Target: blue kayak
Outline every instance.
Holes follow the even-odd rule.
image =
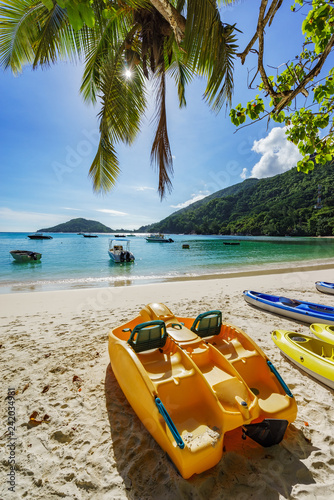
[[[334,294],[334,283],[330,283],[321,281],[317,281],[315,284],[317,290],[323,293],[332,294]]]
[[[311,323],[315,322],[319,323],[334,324],[334,307],[317,304],[293,299],[246,290],[243,294],[245,301],[251,305],[264,310],[306,323]]]

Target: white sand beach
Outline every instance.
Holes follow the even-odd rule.
[[[220,499],[246,500],[251,499],[328,499],[333,495],[334,481],[334,391],[314,380],[286,360],[271,340],[270,331],[280,328],[309,334],[309,327],[253,309],[245,303],[241,291],[249,289],[330,305],[334,305],[334,296],[320,294],[313,284],[318,280],[334,282],[334,268],[330,266],[326,269],[306,269],[290,272],[134,286],[66,291],[19,293],[0,295],[0,314],[1,426],[0,499],[43,499],[100,500],[133,499],[137,500]],[[188,480],[182,478],[167,459],[165,454],[143,426],[126,400],[111,370],[107,348],[108,331],[135,316],[146,303],[163,301],[176,315],[193,317],[209,309],[221,309],[224,320],[241,328],[255,340],[274,364],[294,394],[298,405],[298,418],[288,429],[284,440],[279,445],[264,449],[250,439],[240,440],[237,448],[229,436],[225,436],[225,454],[217,466]],[[8,432],[9,407],[16,420],[12,437]],[[7,460],[12,456],[15,460],[15,475],[11,470]],[[14,477],[15,491],[8,490]],[[10,438],[16,445],[8,446]]]

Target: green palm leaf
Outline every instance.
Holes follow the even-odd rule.
[[[186,29],[184,41],[184,46],[187,56],[186,62],[188,63],[195,73],[206,76],[208,83],[205,92],[205,96],[208,102],[212,105],[214,109],[219,110],[224,99],[230,102],[233,89],[233,62],[236,52],[235,38],[232,33],[234,28],[230,26],[224,26],[221,21],[219,12],[217,8],[217,2],[213,0],[187,0],[187,16]],[[232,3],[230,0],[224,3]]]
[[[33,63],[35,56],[35,42],[38,36],[38,20],[41,12],[49,12],[46,8],[40,1],[32,0],[3,1],[0,5],[0,16],[1,20],[0,27],[0,64],[6,68],[10,67],[14,74],[21,72],[24,65]]]
[[[144,87],[144,77],[141,68],[135,67],[131,79],[126,79],[124,75],[124,62],[121,49],[111,56],[109,61],[104,63],[100,80],[100,89],[102,106],[99,114],[101,139],[97,154],[91,167],[90,174],[93,179],[95,190],[103,192],[111,188],[114,184],[119,171],[119,167],[114,148],[114,144],[120,141],[131,143],[136,136],[140,129],[140,121],[146,105],[146,99]]]
[[[157,128],[151,151],[151,161],[158,165],[159,176],[158,191],[162,199],[164,197],[166,189],[170,192],[172,185],[170,177],[173,173],[173,164],[167,128],[166,105],[166,77],[163,64],[159,71],[156,88],[157,102],[157,110],[156,114]]]

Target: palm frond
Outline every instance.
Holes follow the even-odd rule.
[[[108,192],[115,184],[118,176],[120,172],[119,165],[115,150],[109,136],[103,133],[101,136],[97,152],[89,171],[89,175],[93,181],[93,187],[96,192],[103,193]]]
[[[179,59],[175,59],[175,60],[171,66],[170,72],[176,81],[180,108],[186,106],[185,89],[186,85],[189,84],[193,77],[192,73],[186,65]]]
[[[129,22],[128,15],[123,9],[119,9],[115,14],[113,18],[106,21],[102,19],[97,24],[95,30],[89,30],[85,39],[85,48],[86,54],[85,69],[80,90],[83,95],[85,101],[90,101],[95,103],[100,83],[102,67],[104,66],[104,60],[108,59],[108,55],[113,49],[119,45],[119,40],[123,40],[135,33],[138,26],[134,26],[129,32]]]
[[[166,192],[166,189],[171,192],[172,185],[170,177],[173,173],[173,164],[167,128],[166,103],[166,76],[164,67],[161,67],[157,78],[158,84],[156,89],[157,101],[157,108],[156,119],[158,123],[154,140],[151,151],[151,162],[156,164],[158,167],[159,176],[158,191],[162,200]]]
[[[0,3],[0,16],[1,20],[0,27],[0,64],[6,68],[11,68],[14,74],[21,72],[24,65],[33,63],[35,56],[35,43],[38,36],[39,29],[38,22],[41,12],[48,12],[45,6],[38,0],[11,0]]]
[[[222,25],[216,0],[188,0],[187,5],[187,21],[184,42],[184,46],[187,56],[186,63],[198,74],[206,76],[208,82],[205,94],[206,99],[217,111],[221,106],[225,98],[230,103],[233,90],[233,60],[235,56],[237,48],[233,34],[233,27]]]
[[[35,58],[33,65],[34,69],[38,66],[47,66],[56,62],[59,58],[64,59],[77,60],[81,52],[81,46],[79,33],[76,33],[68,21],[68,16],[66,10],[55,4],[51,11],[42,11],[38,20],[38,23],[40,28],[36,43],[37,48]]]
[[[119,172],[119,166],[114,147],[115,143],[122,141],[129,144],[133,141],[140,129],[140,121],[146,106],[146,98],[144,88],[144,77],[141,68],[135,67],[131,79],[126,79],[124,75],[124,65],[121,51],[117,51],[113,58],[109,53],[110,61],[104,61],[104,66],[101,72],[100,88],[102,106],[99,114],[101,139],[97,153],[90,170],[90,175],[93,179],[95,191],[107,192],[114,184]]]

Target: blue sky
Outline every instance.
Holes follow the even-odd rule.
[[[173,191],[161,203],[157,190],[158,180],[156,171],[150,166],[150,152],[154,131],[151,113],[146,113],[141,132],[132,146],[118,144],[117,149],[121,171],[116,187],[108,194],[103,196],[94,194],[88,173],[96,148],[98,134],[97,107],[86,105],[79,94],[82,66],[69,63],[59,63],[47,70],[25,68],[22,74],[15,77],[8,71],[0,70],[0,176],[0,231],[31,231],[65,222],[73,218],[81,217],[99,221],[112,228],[136,229],[142,225],[158,221],[194,200],[239,182],[252,175],[259,178],[277,174],[294,166],[299,158],[294,147],[285,140],[284,133],[274,122],[268,127],[264,121],[236,132],[224,108],[217,117],[203,101],[204,81],[196,80],[187,89],[187,108],[179,110],[176,90],[171,81],[168,90],[168,128],[174,162]],[[273,66],[277,66],[298,54],[302,37],[300,30],[303,14],[290,14],[290,2],[285,2],[268,33],[265,62]],[[223,19],[234,24],[244,33],[238,38],[241,50],[255,31],[259,2],[242,1],[225,9]],[[244,67],[236,60],[233,106],[255,96],[256,92],[247,90],[247,73],[255,64],[255,59],[247,61]]]

